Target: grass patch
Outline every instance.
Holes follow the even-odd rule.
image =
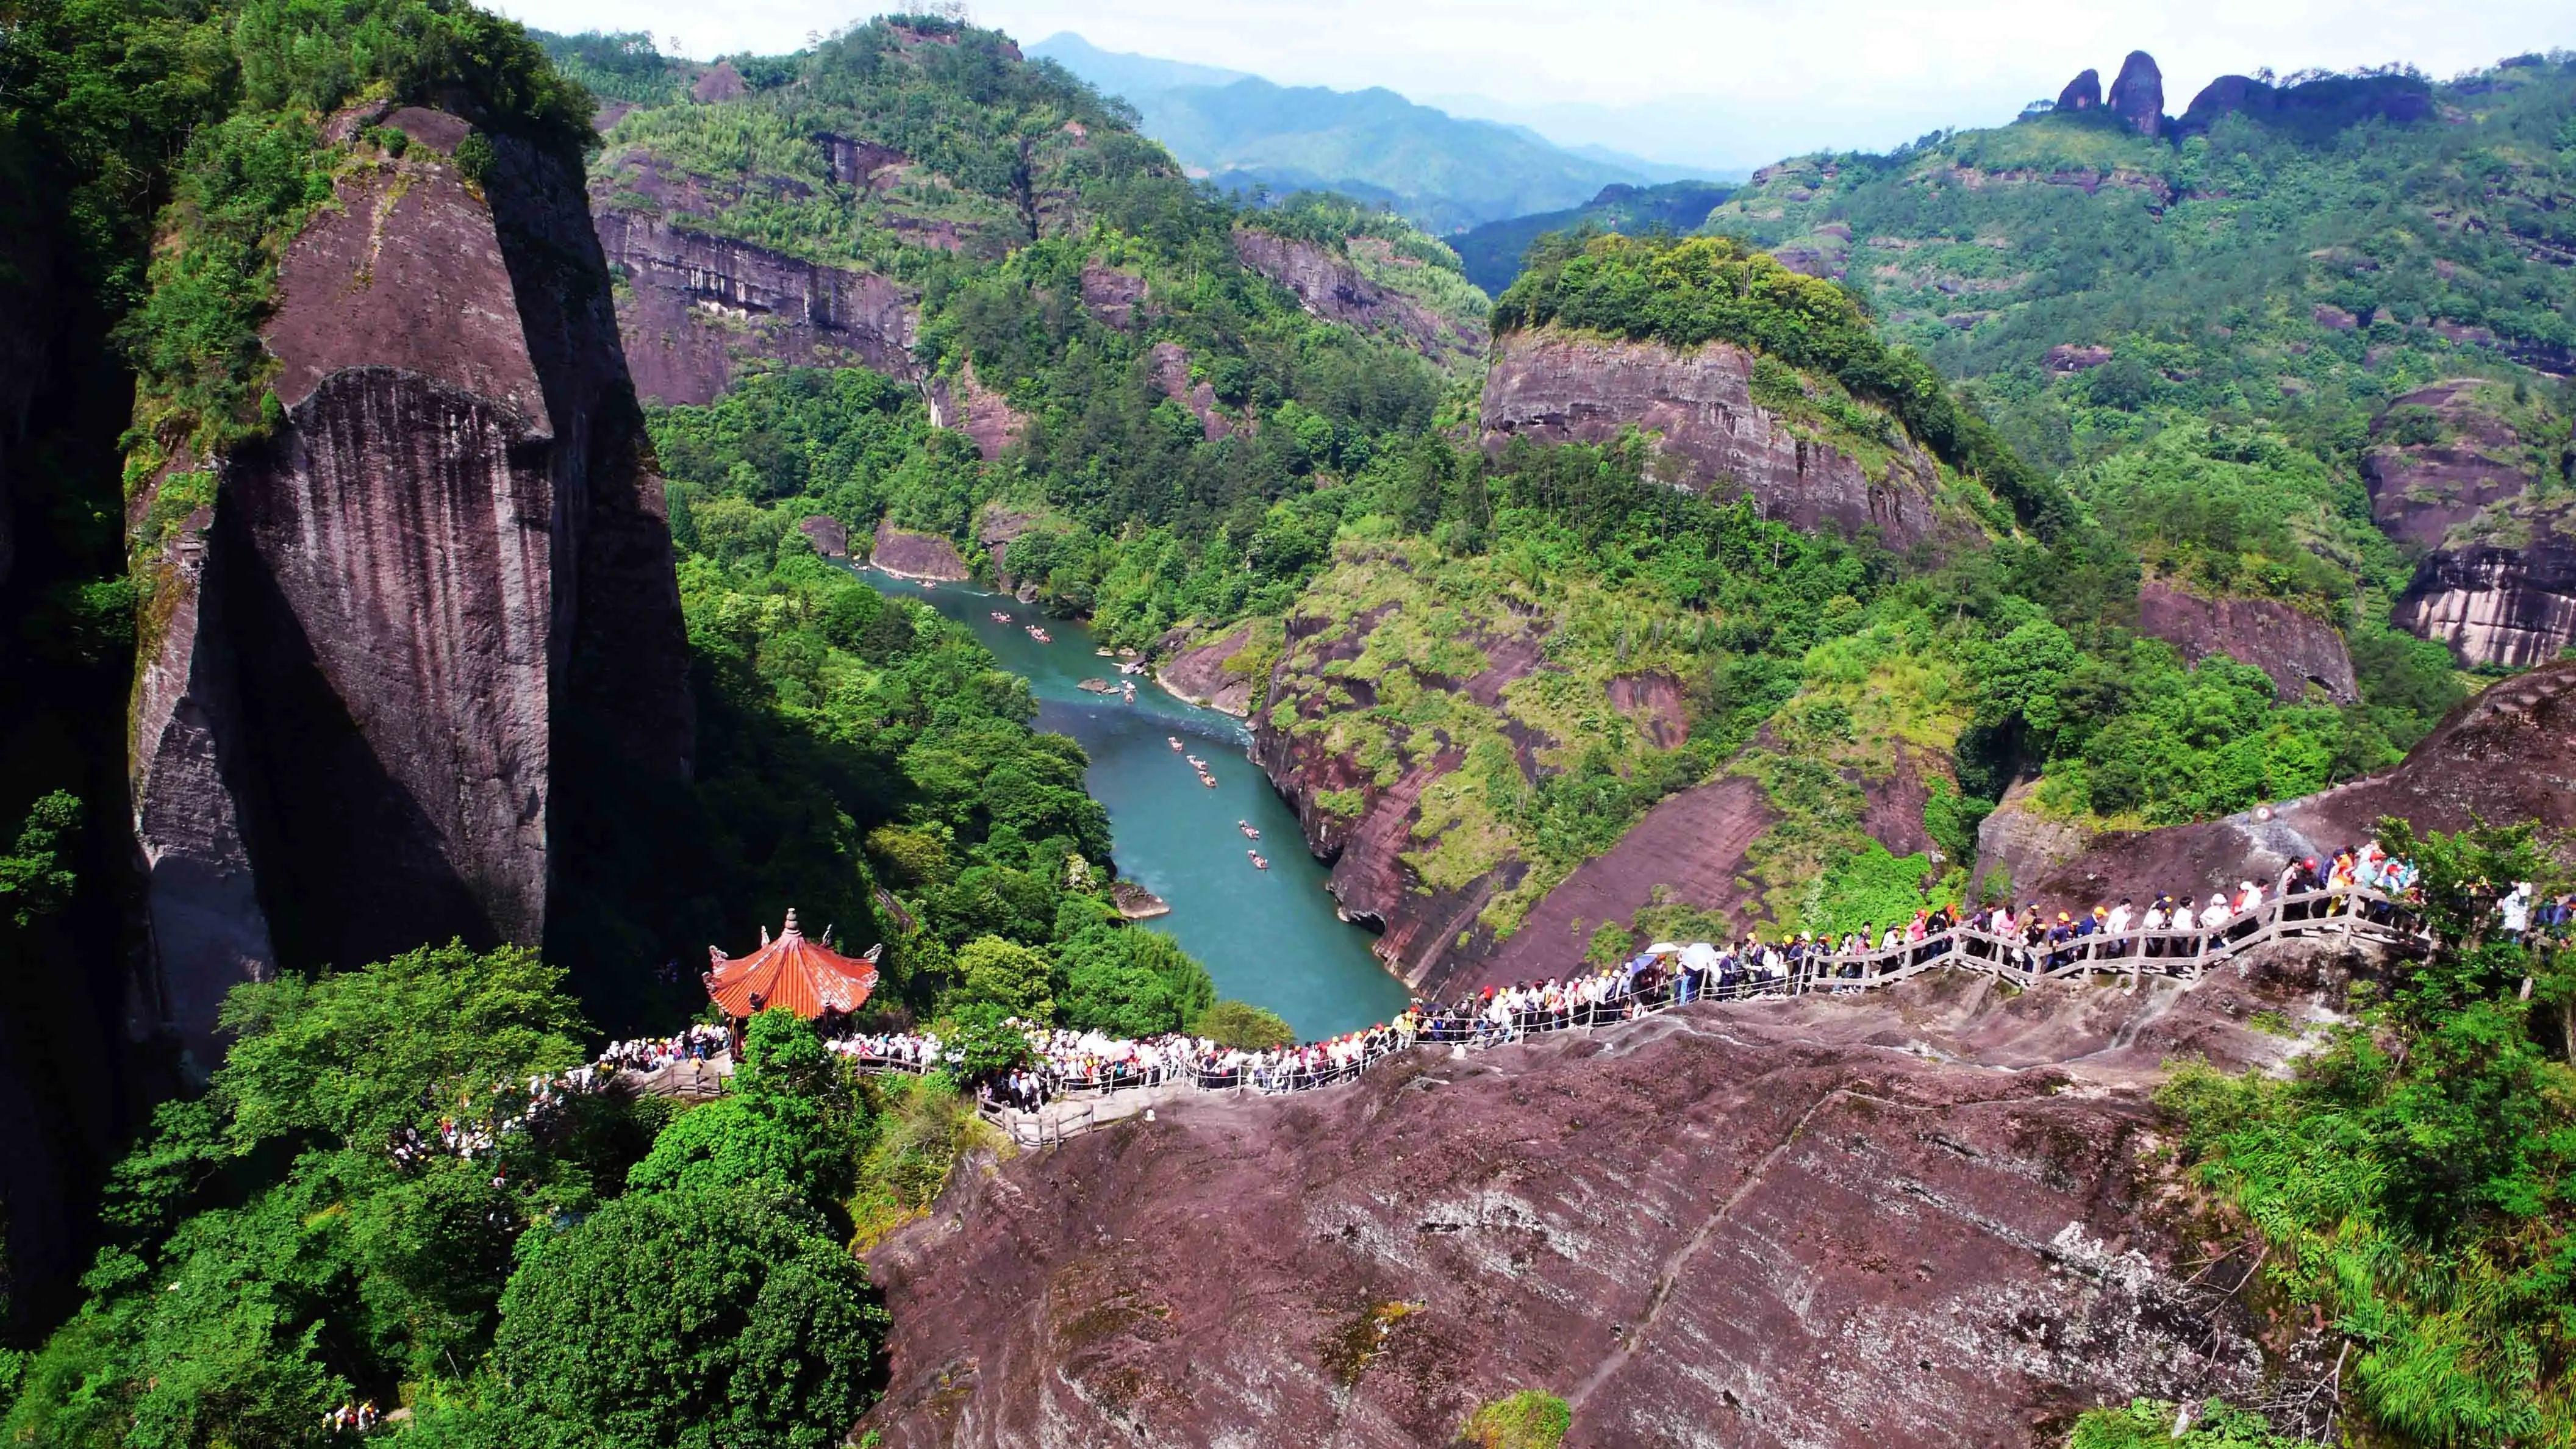
[[[1480,1449],[1558,1449],[1571,1426],[1572,1410],[1565,1400],[1540,1390],[1524,1390],[1481,1407],[1461,1427],[1460,1438]]]

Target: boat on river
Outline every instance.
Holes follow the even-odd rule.
[[[1248,821],[1238,820],[1238,828],[1246,838],[1256,840],[1260,839],[1260,832],[1257,828],[1250,825]]]
[[[1202,771],[1199,776],[1201,783],[1208,788],[1216,788],[1219,782],[1212,774]]]
[[[1247,850],[1246,854],[1256,869],[1267,870],[1269,866],[1269,862],[1256,851]]]
[[[1025,628],[1027,633],[1034,641],[1044,644],[1053,642],[1050,634],[1042,628],[1036,625],[1030,625]]]
[[[997,610],[990,613],[990,617],[995,623],[1008,624],[1013,622],[1013,616],[1006,612]]]
[[[1109,648],[1104,646],[1095,649],[1096,656],[1105,658],[1114,657],[1113,651]]]
[[[1176,736],[1167,736],[1167,741],[1171,749],[1176,752],[1181,752],[1184,748],[1182,741]]]

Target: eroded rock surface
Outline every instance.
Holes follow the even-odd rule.
[[[2476,823],[2534,822],[2547,831],[2576,830],[2576,662],[2567,660],[2494,685],[2464,704],[2392,770],[2261,811],[2155,831],[2108,834],[2019,893],[2052,908],[2093,904],[2107,892],[2198,894],[2251,877],[2267,884],[2292,857],[2330,857],[2334,851],[2370,839],[2381,816],[2395,815],[2423,830],[2459,830]]]
[[[875,273],[819,265],[740,241],[674,226],[660,216],[603,205],[596,218],[600,243],[625,284],[617,297],[621,330],[639,394],[660,404],[703,404],[720,395],[749,360],[796,366],[864,366],[903,380],[917,375],[912,353],[918,321],[916,299],[908,289]]]
[[[2523,436],[2481,382],[2460,379],[2402,396],[2374,425],[2375,442],[2363,460],[2377,522],[2419,558],[2416,573],[2392,614],[2399,627],[2449,645],[2462,663],[2524,667],[2553,659],[2576,641],[2576,449]],[[2407,431],[2430,417],[2429,437]]]
[[[2160,69],[2152,57],[2144,51],[2133,51],[2126,58],[2107,95],[2106,108],[2139,135],[2153,137],[2160,134],[2164,125],[2163,108],[2164,100]]]
[[[2276,1060],[2287,1044],[2237,1024],[2259,1005],[2313,1020],[2338,999],[2309,964],[2294,976],[2138,993],[2057,984],[2005,1001],[1981,978],[1936,976],[1868,997],[1696,1008],[1596,1037],[1567,1036],[1463,1060],[1421,1052],[1347,1087],[1290,1100],[1183,1099],[1140,1121],[977,1172],[963,1170],[933,1216],[888,1240],[870,1262],[895,1314],[889,1395],[864,1423],[892,1449],[1099,1445],[1445,1445],[1474,1406],[1532,1387],[1572,1400],[1574,1446],[2057,1445],[2081,1409],[2134,1397],[2244,1396],[2265,1374],[2258,1322],[2238,1301],[2187,1283],[2208,1248],[2174,1235],[2194,1219],[2167,1168],[2147,1089],[2162,1058],[2186,1050],[2236,1065]]]
[[[1875,468],[1846,452],[1801,436],[1751,398],[1752,353],[1715,341],[1687,354],[1658,344],[1579,337],[1547,328],[1498,337],[1482,400],[1482,432],[1488,451],[1498,451],[1516,436],[1539,442],[1608,443],[1632,425],[1656,435],[1657,475],[1686,489],[1719,497],[1750,495],[1771,516],[1808,530],[1829,529],[1851,537],[1874,531],[1894,550],[1964,540],[1971,531],[1937,511],[1938,470],[1932,459],[1902,437]]]
[[[583,202],[577,161],[500,137],[481,193],[465,188],[447,154],[468,130],[457,118],[412,107],[386,118],[413,138],[406,156],[343,173],[337,207],[320,210],[288,251],[264,343],[276,357],[284,426],[212,465],[216,491],[149,565],[154,589],[133,710],[133,788],[160,1023],[205,1059],[215,1008],[228,986],[279,966],[352,965],[453,935],[479,945],[542,940],[556,878],[549,831],[563,812],[554,747],[566,712],[613,691],[617,709],[594,709],[585,745],[665,780],[687,777],[692,747],[684,645],[659,482],[642,471],[642,424],[617,346],[606,276]]]
[[[944,536],[899,529],[886,520],[879,520],[868,560],[871,566],[903,578],[939,582],[964,581],[972,575],[952,541]]]
[[[1255,228],[1237,227],[1233,234],[1237,256],[1245,267],[1284,286],[1314,315],[1368,332],[1392,332],[1435,362],[1475,354],[1484,344],[1483,337],[1459,321],[1438,314],[1410,297],[1383,287],[1367,278],[1350,261],[1308,241],[1287,239]]]
[[[932,425],[964,432],[974,442],[980,455],[989,461],[1017,442],[1027,421],[1003,395],[984,385],[976,376],[971,361],[962,364],[954,376],[933,377],[924,385]]]
[[[1197,646],[1179,649],[1157,666],[1154,677],[1162,687],[1186,701],[1239,717],[1247,716],[1256,681],[1251,674],[1227,668],[1251,642],[1256,625],[1246,623]]]
[[[2140,586],[2138,625],[2140,632],[2172,643],[2192,663],[2216,653],[2260,669],[2272,679],[2278,698],[2297,702],[2313,686],[2339,705],[2359,700],[2353,666],[2342,634],[2332,626],[2278,600],[2203,596],[2161,579],[2148,578]]]

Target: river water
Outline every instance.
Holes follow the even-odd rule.
[[[1340,920],[1324,885],[1327,872],[1305,849],[1296,818],[1246,753],[1249,728],[1229,715],[1183,703],[1143,675],[1121,677],[1085,626],[1048,618],[1010,598],[951,584],[926,586],[868,569],[861,576],[884,593],[918,598],[969,628],[1006,668],[1028,679],[1039,705],[1038,727],[1074,737],[1089,754],[1088,790],[1109,812],[1119,872],[1168,902],[1171,913],[1140,924],[1166,932],[1207,967],[1220,994],[1279,1013],[1305,1040],[1334,1035],[1388,1019],[1403,1010],[1408,993],[1370,954],[1373,934]],[[1090,678],[1138,682],[1135,703],[1079,689]],[[1213,789],[1201,785],[1184,754],[1198,755],[1219,782]],[[1041,645],[1024,631],[1034,621],[1054,640]],[[1269,869],[1253,867],[1246,849],[1258,849]],[[1240,833],[1239,820],[1261,831],[1257,842]],[[996,609],[1013,616],[1007,625],[990,618]]]

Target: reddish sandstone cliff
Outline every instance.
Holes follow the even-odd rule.
[[[2342,635],[2332,626],[2277,600],[2204,596],[2151,577],[2140,585],[2138,624],[2139,632],[2171,642],[2192,663],[2211,655],[2224,655],[2264,671],[2272,680],[2279,699],[2300,700],[2312,685],[2340,705],[2359,701],[2353,666]]]
[[[484,944],[542,939],[557,878],[552,833],[589,804],[559,793],[558,736],[579,710],[594,775],[616,762],[663,781],[686,778],[692,745],[682,634],[663,509],[617,340],[604,266],[581,197],[578,160],[495,136],[496,164],[470,187],[449,155],[470,129],[454,116],[411,108],[385,118],[413,138],[409,151],[344,171],[335,207],[318,211],[283,261],[280,305],[265,331],[284,421],[267,437],[212,463],[215,492],[148,566],[155,585],[133,709],[133,793],[147,885],[156,1014],[201,1052],[224,989],[280,965],[354,964],[451,935]]]
[[[2246,983],[2228,974],[2187,995],[2155,985],[2138,996],[2058,984],[2006,1000],[1984,979],[1931,978],[1875,996],[1699,1008],[1595,1037],[1565,1036],[1459,1061],[1425,1051],[1343,1087],[1290,1100],[1182,1099],[1139,1121],[958,1176],[932,1216],[888,1240],[870,1260],[895,1316],[888,1396],[865,1422],[890,1449],[1233,1444],[1441,1445],[1478,1404],[1537,1388],[1573,1401],[1572,1445],[2060,1445],[2075,1413],[2133,1397],[2245,1396],[2276,1370],[2311,1383],[2330,1367],[2295,1325],[2270,1325],[2225,1291],[2254,1259],[2235,1236],[2209,1243],[2146,1097],[2162,1059],[2187,1053],[2234,1066],[2276,1062],[2289,1044],[2237,1024],[2259,1007],[2309,1021],[2339,1005],[2345,963],[2275,959]],[[2213,1288],[2194,1269],[2224,1251],[2232,1271]]]
[[[1541,328],[1498,337],[1482,400],[1482,434],[1488,451],[1498,452],[1511,441],[1608,443],[1633,426],[1655,436],[1655,475],[1689,490],[1719,497],[1751,496],[1767,514],[1806,530],[1828,529],[1851,537],[1873,532],[1899,553],[1920,544],[1955,545],[1973,539],[1974,527],[1943,512],[1938,503],[1939,473],[1933,459],[1899,434],[1875,464],[1822,440],[1753,401],[1751,352],[1714,342],[1686,354],[1658,344],[1588,338]]]
[[[1233,232],[1236,253],[1243,266],[1287,288],[1311,314],[1367,332],[1393,335],[1436,362],[1472,357],[1483,345],[1485,339],[1461,320],[1443,316],[1416,300],[1373,282],[1347,259],[1311,242],[1286,238],[1259,229],[1239,226]]]
[[[2576,661],[2565,661],[2496,684],[2461,706],[2390,771],[2266,809],[2193,825],[2105,835],[2034,882],[2017,882],[2016,891],[2052,907],[2092,904],[2106,892],[2193,895],[2232,887],[2248,876],[2268,884],[2290,857],[2320,857],[2370,838],[2381,816],[2405,818],[2419,830],[2458,830],[2476,823],[2534,822],[2548,832],[2576,831]]]
[[[2404,395],[2374,426],[2375,442],[2363,460],[2379,525],[2418,557],[2417,572],[2392,614],[2399,627],[2449,644],[2463,663],[2521,667],[2548,661],[2576,642],[2576,506],[2571,506],[2568,485],[2576,482],[2576,448],[2523,435],[2489,391],[2495,385],[2462,379]],[[2431,437],[2413,442],[2396,423],[2429,414]]]

